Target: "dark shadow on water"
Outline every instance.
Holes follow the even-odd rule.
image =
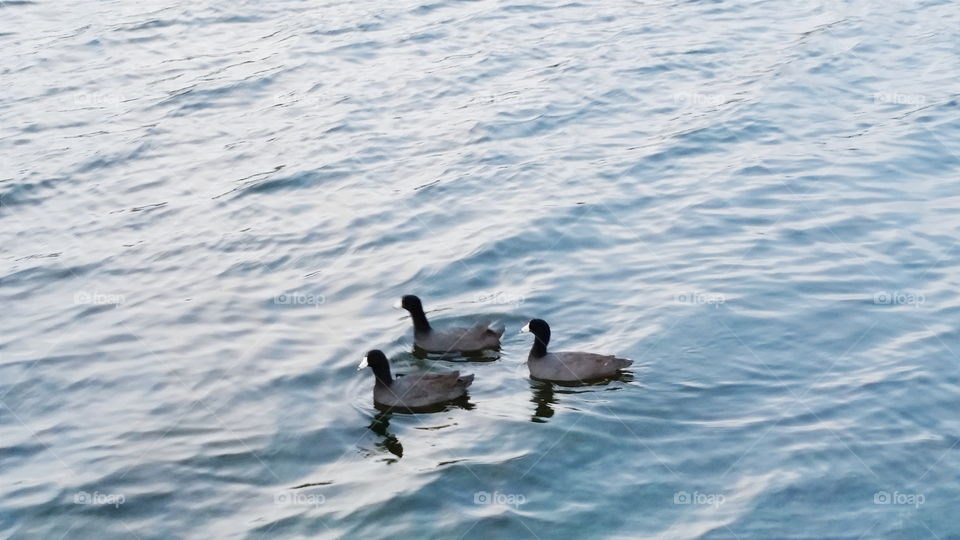
[[[380,404],[374,403],[375,408],[382,412],[406,414],[414,414],[442,412],[458,408],[469,410],[474,409],[476,405],[469,401],[469,392],[459,398],[422,407],[388,407]]]
[[[613,382],[622,382],[627,383],[635,381],[632,373],[628,371],[621,371],[616,376],[569,382],[567,381],[550,381],[531,377],[531,380],[542,382],[550,382],[555,385],[567,388],[578,388],[600,386],[606,386]]]
[[[556,413],[551,406],[557,403],[555,396],[553,384],[549,382],[531,379],[530,384],[533,395],[532,401],[536,406],[534,413],[531,418],[531,422],[544,423]]]
[[[403,457],[403,448],[398,438],[393,434],[388,431],[390,418],[392,414],[389,412],[381,411],[374,417],[372,423],[367,427],[384,439],[375,445],[379,448],[384,449],[399,458]]]
[[[463,352],[433,353],[414,345],[411,354],[416,358],[422,360],[441,360],[453,362],[492,362],[500,359],[500,348],[490,348],[477,351]]]
[[[368,428],[384,439],[376,444],[377,447],[385,450],[398,458],[403,458],[403,447],[397,436],[388,430],[391,418],[395,415],[407,415],[426,414],[447,411],[458,408],[469,410],[475,409],[476,405],[469,401],[469,393],[457,399],[425,407],[412,408],[400,407],[386,407],[379,404],[374,404],[378,412],[373,418]]]
[[[531,400],[536,406],[531,421],[537,423],[546,423],[555,413],[553,406],[560,402],[557,394],[577,394],[587,392],[621,390],[622,386],[609,386],[611,382],[619,382],[628,383],[634,380],[633,374],[629,372],[620,372],[617,376],[576,382],[568,382],[552,381],[530,378],[530,387],[533,395]]]

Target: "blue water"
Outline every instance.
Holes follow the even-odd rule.
[[[402,0],[391,2],[5,1],[0,9],[0,536],[16,538],[762,538],[960,538],[960,331],[960,10],[954,2],[622,1]],[[372,375],[354,370],[366,349],[384,348],[399,372],[458,369],[477,375],[467,403],[435,414],[379,414],[371,403]],[[389,307],[402,293],[419,293],[438,327],[497,317],[509,328],[497,361],[456,363],[414,357],[409,318]],[[602,385],[569,387],[532,382],[524,364],[531,337],[516,332],[532,316],[553,325],[553,347],[620,354],[636,360],[627,376]]]

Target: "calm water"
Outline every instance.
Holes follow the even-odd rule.
[[[628,538],[959,538],[960,462],[960,181],[960,7],[951,2],[621,1],[401,0],[389,2],[40,1],[0,0],[0,413],[0,536],[20,538],[181,537]],[[400,373],[458,368],[477,374],[468,403],[429,415],[378,415],[371,402],[372,376],[354,369],[366,349],[383,347]],[[458,364],[413,357],[410,320],[390,305],[410,291],[422,295],[437,326],[498,317],[509,328],[499,360]],[[565,387],[531,382],[524,363],[531,338],[516,331],[534,315],[552,322],[555,347],[619,353],[637,361],[628,375],[603,386]]]

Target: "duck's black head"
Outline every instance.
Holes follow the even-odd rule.
[[[416,295],[404,295],[401,299],[395,306],[407,310],[410,314],[413,320],[415,331],[421,333],[429,332],[431,328],[425,315],[421,301]]]
[[[411,312],[419,311],[423,311],[422,303],[418,296],[412,295],[404,295],[401,299],[399,307]]]
[[[381,350],[370,350],[358,366],[358,370],[367,367],[371,368],[376,378],[377,382],[388,385],[392,383],[392,377],[389,362],[385,354]]]
[[[543,319],[532,319],[521,330],[521,332],[528,332],[533,334],[535,338],[531,351],[531,356],[540,357],[545,356],[547,351],[547,346],[550,340],[551,332],[549,325]]]

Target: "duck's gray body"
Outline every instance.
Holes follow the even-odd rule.
[[[378,381],[375,385],[373,394],[375,403],[387,407],[419,408],[426,407],[459,398],[465,395],[467,388],[473,383],[474,375],[461,376],[459,370],[442,374],[414,374],[395,378],[388,384]]]
[[[416,295],[404,295],[395,307],[406,309],[411,317],[414,328],[414,342],[416,346],[428,352],[437,353],[454,353],[479,351],[500,346],[500,339],[504,332],[504,327],[498,328],[484,322],[478,323],[468,328],[459,327],[455,328],[434,329],[430,324],[425,314],[421,300]]]
[[[632,364],[632,360],[621,358],[615,356],[581,352],[549,352],[541,357],[528,356],[528,366],[531,377],[544,380],[567,382],[586,381],[616,376],[619,370],[626,368]]]
[[[456,327],[458,328],[432,329],[422,332],[414,331],[414,342],[416,346],[429,352],[441,353],[452,352],[471,352],[500,346],[500,339],[504,332],[504,328],[492,328],[486,323],[478,323],[468,328]]]

